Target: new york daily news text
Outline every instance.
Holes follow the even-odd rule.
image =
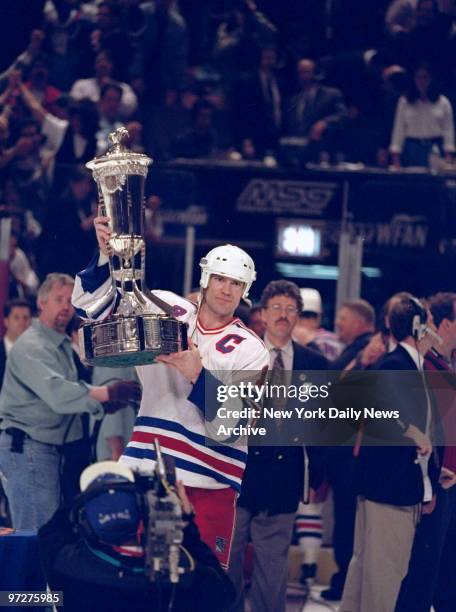
[[[205,419],[207,436],[210,444],[231,442],[241,436],[249,436],[248,444],[300,444],[327,445],[354,444],[361,434],[365,445],[408,445],[411,441],[404,438],[403,433],[408,424],[414,424],[417,417],[417,401],[424,393],[422,372],[333,372],[325,371],[315,372],[291,371],[285,373],[286,384],[276,384],[261,377],[261,373],[211,372],[205,384]],[[456,376],[442,382],[442,378],[426,374],[428,388],[441,393],[446,391],[445,414],[440,415],[442,428],[433,428],[434,444],[456,444]]]

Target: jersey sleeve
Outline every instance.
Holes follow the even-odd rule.
[[[102,320],[111,314],[119,303],[121,295],[110,275],[108,257],[101,253],[94,256],[87,267],[76,275],[75,284],[72,297],[72,302],[78,315],[83,319],[96,320]],[[171,292],[165,291],[153,291],[156,295],[173,307],[173,317],[187,323],[194,315],[197,307],[189,301]],[[161,313],[162,309],[150,302],[148,306],[148,313]]]
[[[269,353],[261,340],[256,338],[252,338],[252,341],[244,348],[249,349],[242,352],[242,359],[238,369],[256,371],[262,371],[265,367],[269,367],[270,359]]]
[[[116,289],[114,282],[110,275],[108,259],[107,256],[100,253],[95,255],[89,263],[87,267],[76,275],[72,298],[72,302],[77,314],[83,319],[96,320],[101,320],[109,316],[120,299],[120,294]]]

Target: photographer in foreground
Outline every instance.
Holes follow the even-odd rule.
[[[169,485],[164,472],[157,471],[157,476],[134,473],[126,466],[112,461],[104,461],[88,467],[81,476],[81,494],[69,512],[64,508],[59,509],[54,516],[39,532],[39,549],[46,577],[52,591],[63,591],[65,611],[105,612],[180,611],[189,612],[207,610],[214,612],[225,610],[234,598],[233,586],[208,546],[201,541],[184,488],[180,482],[175,489]]]

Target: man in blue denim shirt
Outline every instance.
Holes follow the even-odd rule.
[[[48,275],[38,292],[39,317],[14,345],[8,359],[0,401],[0,475],[9,502],[14,528],[37,529],[49,520],[59,505],[60,497],[60,468],[62,444],[80,439],[83,434],[79,414],[88,412],[101,419],[105,411],[113,411],[121,407],[120,402],[139,397],[140,391],[138,384],[130,381],[119,381],[107,386],[93,387],[79,380],[73,357],[70,339],[65,333],[66,326],[74,314],[71,298],[74,282],[71,276],[56,273]],[[104,410],[101,405],[109,401]]]

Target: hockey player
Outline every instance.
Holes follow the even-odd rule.
[[[233,316],[242,296],[246,298],[256,275],[253,259],[245,252],[232,244],[213,248],[201,261],[200,297],[197,305],[169,291],[153,292],[173,307],[173,316],[188,324],[189,350],[169,355],[159,356],[154,364],[136,367],[143,390],[142,401],[131,439],[120,460],[127,465],[146,470],[153,469],[155,456],[152,443],[157,437],[164,453],[172,456],[175,462],[177,477],[185,485],[188,496],[196,511],[196,521],[203,539],[214,551],[222,565],[227,567],[234,524],[236,498],[239,491],[247,456],[247,448],[237,446],[206,446],[204,409],[194,404],[196,388],[200,388],[204,370],[215,372],[231,372],[234,377],[243,371],[263,371],[269,365],[269,355],[261,340],[238,319]],[[97,217],[94,222],[100,251],[85,270],[77,275],[73,301],[79,315],[86,318],[102,319],[109,315],[117,299],[111,296],[105,304],[100,301],[110,281],[106,243],[110,235],[106,217]],[[96,316],[90,315],[94,304],[98,304]]]

